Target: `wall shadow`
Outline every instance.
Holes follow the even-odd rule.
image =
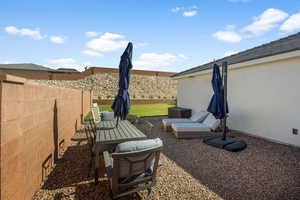
[[[59,143],[58,139],[59,141],[58,125],[58,115],[57,100],[55,100],[54,105],[53,114],[54,112],[53,117],[53,138],[54,148],[54,152],[53,157],[54,155],[54,163],[56,164],[59,158]]]
[[[75,186],[73,185],[85,181],[93,181],[93,173],[91,173],[90,177],[87,177],[88,173],[89,157],[88,147],[85,143],[84,145],[69,146],[61,158],[57,161],[55,166],[44,183],[41,189],[53,190],[66,187]]]
[[[50,199],[59,200],[71,199],[80,200],[92,200],[96,199],[111,200],[110,191],[110,184],[107,178],[104,178],[104,167],[101,168],[100,173],[100,183],[95,186],[94,179],[94,170],[92,169],[88,178],[88,175],[90,156],[89,148],[83,132],[75,134],[71,140],[72,144],[66,150],[62,156],[57,162],[55,166],[46,179],[43,184],[39,193],[45,192],[45,195],[49,195],[49,193],[53,195]],[[136,195],[130,195],[119,199],[122,200],[141,200],[140,196]],[[81,140],[80,144],[77,143]],[[100,165],[103,166],[103,163]]]

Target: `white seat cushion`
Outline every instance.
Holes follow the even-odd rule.
[[[163,119],[162,122],[164,125],[165,126],[170,125],[174,123],[190,123],[194,122],[187,118],[171,118],[169,119]]]
[[[214,130],[219,126],[220,122],[221,121],[217,119],[210,113],[202,123],[204,124],[211,129]]]
[[[173,130],[177,132],[206,132],[211,130],[210,127],[206,126],[205,124],[197,123],[179,123],[177,124],[173,124],[171,125]]]
[[[146,166],[146,169],[153,169],[154,162],[155,160],[155,156],[153,152],[151,154],[150,152],[144,155],[132,156],[128,157],[128,158],[131,162],[136,161],[136,163],[132,165],[133,174],[130,174],[130,166],[127,160],[123,159],[124,160],[120,160],[119,171],[120,169],[120,177],[127,177],[145,172],[144,169]],[[123,153],[136,151],[140,151],[163,146],[162,140],[159,138],[155,138],[157,139],[152,139],[136,141],[130,141],[121,143],[117,145],[115,152],[118,153]],[[140,161],[146,158],[147,158],[146,163]]]
[[[198,112],[195,112],[190,119],[192,120],[190,121],[197,122],[202,122],[206,117],[209,113],[206,111],[202,111]]]
[[[98,107],[98,104],[96,103],[91,104],[95,107]]]
[[[149,139],[145,140],[131,141],[121,143],[117,145],[115,152],[120,153],[136,151],[139,151],[151,148],[158,147],[162,146],[163,144],[161,139],[159,138],[155,138],[157,139]]]
[[[101,112],[103,122],[104,121],[110,121],[115,119],[114,114],[113,112],[108,112],[104,111],[106,112]]]

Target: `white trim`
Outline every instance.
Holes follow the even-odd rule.
[[[296,50],[296,51],[289,52],[261,58],[255,59],[248,61],[243,62],[235,64],[229,65],[230,68],[228,69],[231,70],[237,68],[241,68],[249,66],[256,65],[264,63],[273,62],[281,60],[283,60],[298,57],[300,57],[300,50]],[[176,77],[171,78],[174,80],[176,80],[186,78],[192,78],[196,76],[212,73],[212,69],[208,69],[206,70],[200,71],[189,74],[184,75],[180,75]]]

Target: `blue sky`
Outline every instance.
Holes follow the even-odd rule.
[[[34,63],[52,67],[70,67],[82,70],[86,66],[117,67],[122,53],[128,41],[132,41],[134,45],[134,69],[140,69],[170,71],[178,72],[236,52],[244,50],[300,31],[300,0],[294,0],[167,0],[109,0],[105,1],[97,0],[53,0],[49,1],[31,0],[1,0],[0,5],[0,63]]]

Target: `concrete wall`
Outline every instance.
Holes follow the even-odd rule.
[[[229,120],[229,124],[230,128],[284,143],[300,146],[300,135],[292,135],[292,128],[296,128],[300,130],[300,108],[299,104],[300,100],[300,57],[277,61],[262,63],[257,65],[253,64],[246,67],[231,69],[228,74],[228,97],[230,113]],[[188,107],[194,110],[206,110],[208,106],[211,97],[213,93],[211,85],[211,73],[206,73],[190,78],[178,79],[178,105],[184,107]]]
[[[0,106],[1,116],[0,122],[1,164],[1,199],[10,200],[29,200],[47,175],[53,163],[56,160],[61,149],[59,144],[64,141],[65,148],[81,123],[82,116],[88,113],[91,105],[91,96],[90,92],[83,92],[79,90],[71,89],[50,87],[38,85],[24,79],[1,74],[1,80],[0,91],[1,99]]]

